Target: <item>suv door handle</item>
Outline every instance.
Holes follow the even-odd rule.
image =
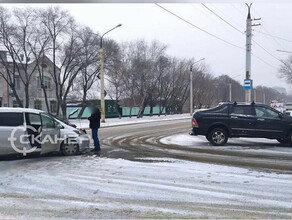
[[[261,118],[256,119],[259,121],[265,121],[265,119]]]

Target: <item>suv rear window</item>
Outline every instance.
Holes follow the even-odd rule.
[[[24,122],[23,113],[0,113],[0,126],[11,126],[13,127],[23,125]]]
[[[245,105],[241,105],[237,106],[234,106],[232,112],[232,113],[236,114],[245,115],[255,115],[253,110],[252,106],[248,105],[244,106]]]

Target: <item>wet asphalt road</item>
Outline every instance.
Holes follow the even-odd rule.
[[[211,146],[204,136],[194,138],[194,144],[190,146],[184,146],[169,143],[167,144],[161,142],[161,139],[169,136],[181,134],[188,134],[190,127],[190,120],[185,119],[181,120],[155,122],[140,124],[101,128],[99,134],[101,139],[101,143],[103,147],[102,156],[116,158],[122,158],[136,161],[142,158],[144,162],[146,157],[166,157],[200,162],[221,164],[242,167],[256,168],[288,171],[292,171],[292,147],[288,146],[282,145],[272,140],[258,139],[230,139],[226,146],[220,147]]]

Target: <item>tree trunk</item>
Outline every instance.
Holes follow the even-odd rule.
[[[122,117],[120,110],[119,112],[119,107],[118,102],[119,101],[115,100],[116,111],[117,111],[119,119],[123,118]]]
[[[132,106],[131,104],[130,109],[129,118],[133,117],[132,116]]]
[[[50,110],[50,108],[47,95],[46,90],[44,86],[42,86],[43,92],[44,92],[45,100],[47,111],[48,113],[52,112]]]
[[[25,93],[26,103],[25,104],[25,108],[29,108],[29,85],[27,84],[24,85],[25,89],[24,87]]]
[[[23,108],[23,104],[20,99],[15,89],[15,87],[13,87],[12,89],[11,87],[14,97],[15,97],[18,104],[21,108]],[[9,97],[9,94],[8,95]]]
[[[81,110],[79,112],[78,117],[77,115],[78,119],[81,119],[85,109],[87,105],[86,104],[86,91],[83,91],[82,106]]]
[[[64,100],[61,104],[62,118],[65,120],[67,120],[66,107],[66,103]]]

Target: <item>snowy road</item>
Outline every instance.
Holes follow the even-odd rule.
[[[284,170],[292,170],[292,147],[281,145],[276,140],[258,139],[254,139],[240,138],[230,139],[226,146],[220,147],[211,146],[204,136],[189,136],[188,133],[190,129],[190,120],[178,120],[180,121],[159,122],[155,122],[144,124],[118,127],[106,128],[101,129],[100,133],[102,138],[103,145],[114,147],[113,151],[117,153],[117,157],[124,152],[125,157],[129,159],[134,159],[140,155],[148,157],[170,157],[172,158],[211,163],[217,163],[227,165],[261,168]]]
[[[6,168],[1,170],[0,193],[1,198],[0,205],[0,218],[32,219],[37,218],[154,218],[287,218],[292,218],[292,183],[291,174],[258,171],[251,169],[239,168],[186,161],[156,158],[154,163],[134,162],[121,159],[95,158],[78,156],[76,157],[50,157],[17,161],[0,162],[0,166]]]
[[[0,218],[29,219],[52,218],[56,219],[73,218],[85,218],[89,219],[106,218],[283,218],[292,219],[292,148],[281,145],[274,141],[258,139],[232,139],[225,147],[216,147],[210,146],[204,137],[193,137],[188,135],[190,120],[173,121],[155,122],[107,128],[102,128],[99,133],[102,138],[103,148],[102,158],[87,155],[72,157],[44,157],[22,160],[0,161]]]

